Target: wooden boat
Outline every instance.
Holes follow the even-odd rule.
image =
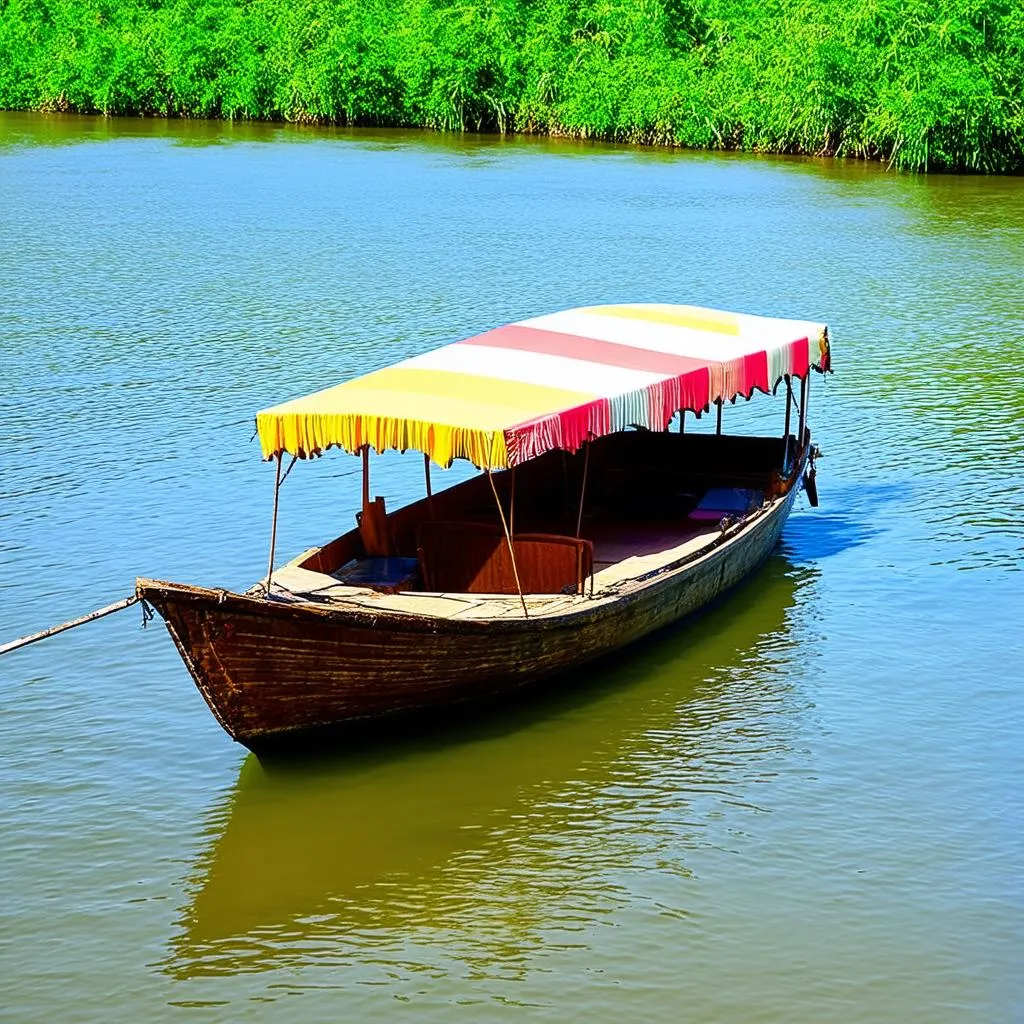
[[[246,593],[139,578],[136,594],[159,611],[198,688],[227,733],[257,752],[345,724],[494,698],[597,660],[699,610],[750,575],[772,553],[803,480],[813,484],[813,453],[806,421],[810,370],[830,371],[825,325],[665,305],[587,307],[510,325],[258,414],[257,424],[265,457],[275,461],[274,535],[284,455],[307,459],[335,446],[363,457],[363,507],[355,529],[274,569],[273,539],[267,577]],[[369,449],[421,450],[426,464],[425,498],[389,514],[381,498],[369,500]],[[786,386],[785,427],[780,437],[732,437],[721,434],[723,403]],[[482,474],[436,495],[431,491],[430,462],[447,466],[456,458],[470,459]],[[684,433],[685,413],[717,412],[716,434]],[[799,411],[796,433],[790,430],[792,405]]]

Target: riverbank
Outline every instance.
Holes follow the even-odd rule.
[[[303,0],[75,0],[49,5],[43,0],[5,0],[0,10],[0,108],[119,114],[254,119],[532,133],[700,148],[849,156],[884,160],[904,169],[1010,173],[1024,171],[1024,10],[1003,0],[775,0],[610,0],[595,2],[502,0],[455,7],[440,0]]]

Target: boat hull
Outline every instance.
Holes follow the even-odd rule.
[[[610,600],[581,600],[574,610],[560,615],[514,619],[466,620],[308,604],[283,603],[222,591],[140,578],[137,594],[161,614],[204,699],[229,735],[256,752],[300,739],[303,735],[360,720],[372,720],[501,696],[596,660],[686,618],[740,583],[764,562],[776,545],[799,488],[793,488],[709,551],[681,565],[668,566]]]

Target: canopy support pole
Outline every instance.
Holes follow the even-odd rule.
[[[361,447],[362,461],[362,505],[364,512],[369,507],[369,445],[364,445]]]
[[[392,553],[392,540],[385,507],[385,499],[379,495],[371,504],[370,497],[370,446],[365,444],[359,448],[362,455],[362,510],[357,516],[358,527],[365,554],[368,558],[389,557]]]
[[[723,400],[720,398],[716,400],[717,412],[716,435],[720,436],[722,432],[722,420]]]
[[[511,478],[510,497],[509,530],[510,537],[514,538],[514,524],[515,502],[516,469],[514,465],[510,469]]]
[[[786,403],[784,433],[784,445],[783,468],[784,474],[788,472],[790,439],[791,421],[791,409],[793,398],[791,379],[789,375],[785,375],[785,380],[787,393],[786,396]]]
[[[580,537],[584,506],[585,495],[588,471],[590,447],[590,441],[586,442],[585,456],[577,521],[576,531],[575,535],[577,539]]]
[[[429,455],[424,454],[424,462],[425,484],[426,494],[428,505],[432,519],[435,519],[432,497],[431,471],[430,466],[430,460]]]
[[[800,405],[799,428],[798,448],[803,448],[805,441],[805,435],[807,424],[807,412],[809,396],[809,386],[810,376],[808,372],[803,378],[801,382],[801,396]]]
[[[681,434],[685,433],[685,409],[681,409],[679,413],[680,418],[678,432]]]
[[[281,453],[279,452],[275,455],[276,467],[270,547],[268,563],[267,579],[265,597],[270,600],[272,586],[272,576],[276,539],[280,488],[281,484],[281,468],[282,462]]]
[[[512,538],[500,499],[496,488],[491,471],[488,467],[486,471],[497,506],[505,534],[518,594],[520,598],[525,618],[529,618],[527,607],[523,593],[517,568]]]

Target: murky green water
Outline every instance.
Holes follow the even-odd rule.
[[[1024,1011],[1024,179],[893,176],[876,167],[482,139],[0,115],[0,641],[127,595],[137,573],[235,587],[264,572],[272,479],[251,440],[253,411],[275,401],[508,320],[593,301],[665,300],[826,319],[834,329],[836,375],[812,394],[812,425],[824,449],[818,511],[801,506],[768,568],[709,616],[549,699],[426,738],[267,771],[218,730],[162,628],[140,630],[134,609],[0,660],[0,1016],[16,1021],[451,1020],[532,1019],[778,1021],[1015,1021]],[[279,551],[288,555],[346,528],[357,503],[356,460],[337,454],[295,472],[284,488]],[[421,463],[385,458],[375,479],[392,504],[421,493]],[[726,427],[780,426],[781,406],[762,399],[726,412]]]

